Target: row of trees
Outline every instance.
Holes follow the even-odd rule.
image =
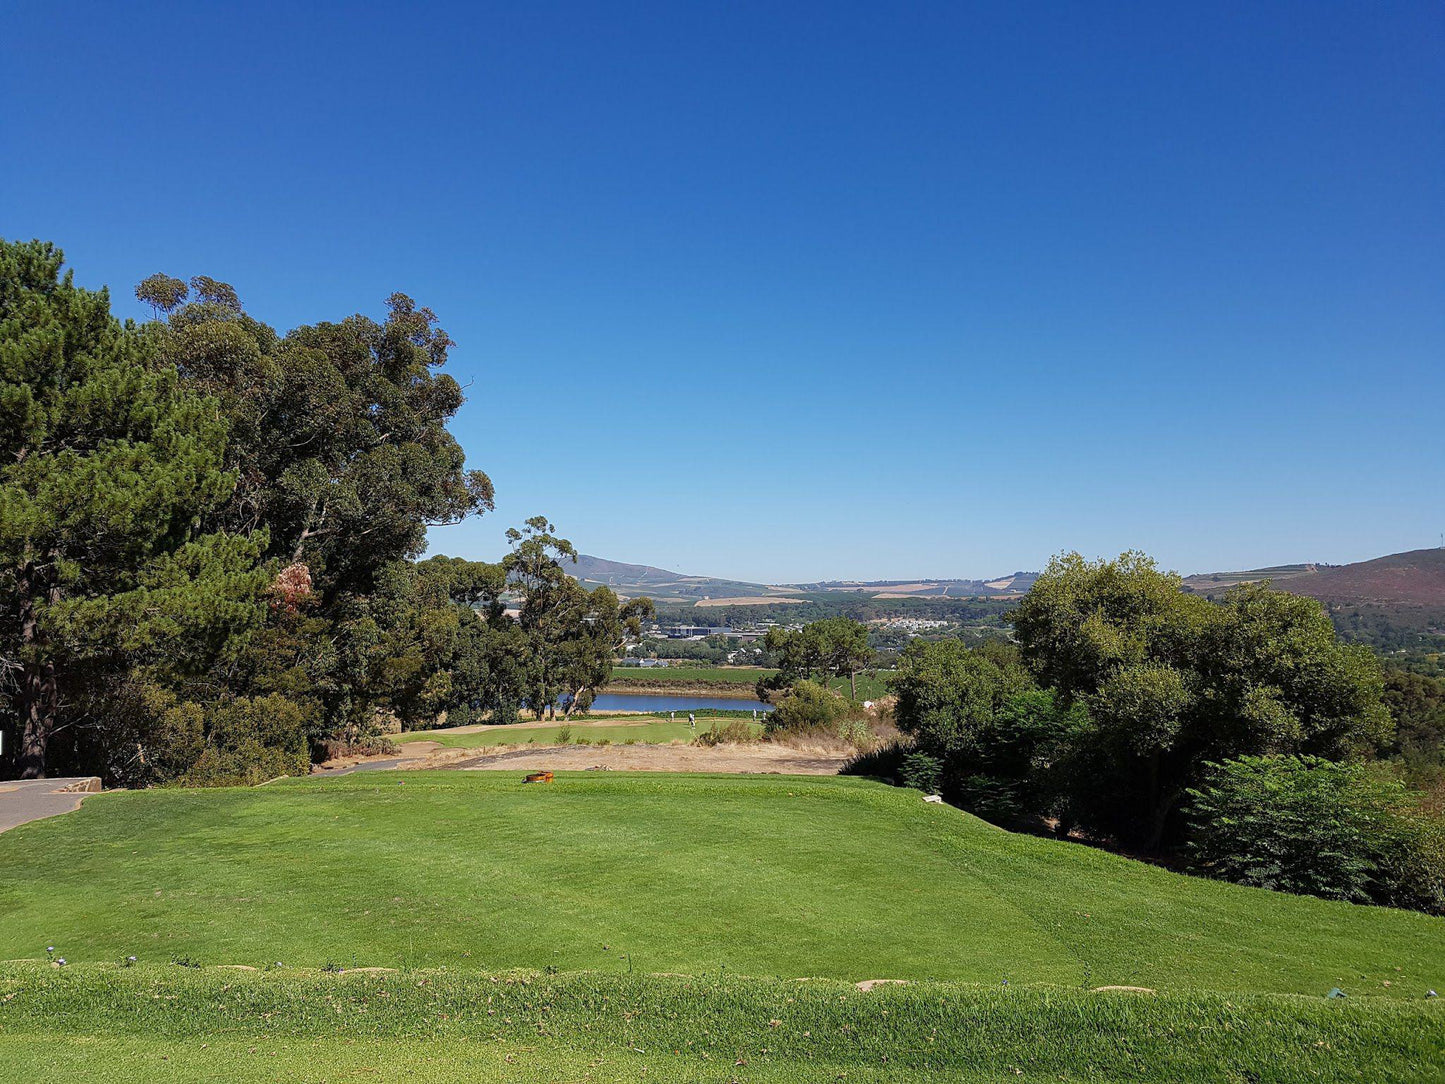
[[[418,563],[427,528],[481,514],[494,506],[488,476],[471,469],[446,426],[462,402],[461,387],[441,371],[452,343],[431,312],[396,293],[380,322],[359,315],[278,333],[246,312],[232,287],[209,278],[150,277],[135,291],[157,318],[140,326],[111,316],[107,292],[78,288],[53,244],[0,242],[0,709],[17,772],[95,771],[111,782],[220,781],[300,768],[311,755],[366,738],[388,716],[414,726],[446,713],[584,704],[608,675],[612,654],[646,603],[621,604],[609,591],[586,593],[560,569],[574,551],[543,518],[512,534],[513,552],[499,565],[439,557]],[[519,621],[503,610],[505,592],[521,594]]]

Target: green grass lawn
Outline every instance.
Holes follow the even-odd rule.
[[[450,733],[446,731],[416,731],[395,736],[392,740],[402,743],[418,741],[434,741],[447,748],[469,748],[557,744],[565,731],[571,743],[607,741],[614,744],[633,743],[666,743],[674,741],[690,741],[714,725],[732,720],[721,715],[711,719],[704,713],[698,713],[697,729],[690,728],[683,712],[679,721],[645,718],[631,724],[618,722],[611,725],[586,716],[572,723],[555,726],[518,728],[512,727],[468,733]],[[740,720],[760,733],[762,728],[745,719]]]
[[[79,811],[0,833],[0,961],[0,1079],[130,1081],[515,1081],[980,1082],[1025,1079],[1084,1082],[1421,1081],[1445,1079],[1445,1007],[1423,994],[1445,986],[1445,921],[1411,913],[1338,904],[1189,878],[1085,847],[1013,835],[910,792],[852,778],[565,773],[551,786],[522,786],[519,773],[404,772],[285,782],[254,789],[132,791],[91,797]],[[908,979],[912,984],[857,992],[853,980]],[[1150,986],[1157,995],[1090,991],[1103,985]],[[324,973],[334,966],[399,968],[396,973]],[[70,962],[59,970],[43,963],[47,945]],[[1351,995],[1341,1002],[1322,996],[1335,985]]]
[[[954,980],[1322,994],[1335,985],[1358,997],[1419,998],[1427,987],[1445,989],[1445,921],[1411,913],[1324,902],[1185,877],[1085,847],[1004,833],[950,807],[924,804],[917,793],[851,778],[567,773],[551,786],[523,786],[513,773],[406,772],[281,782],[257,789],[135,791],[92,797],[78,812],[0,833],[0,959],[38,958],[49,944],[73,962],[185,957],[204,964],[371,965],[499,970],[511,967],[729,973],[759,976]]]
[[[935,983],[879,988],[866,993],[836,982],[612,974],[542,975],[406,971],[393,974],[250,973],[157,966],[78,965],[57,971],[41,966],[0,965],[0,1065],[7,1080],[300,1082],[618,1081],[863,1082],[1141,1081],[1161,1084],[1350,1081],[1384,1084],[1439,1080],[1445,1072],[1445,1011],[1424,1002],[1331,1001],[1275,995],[1166,994],[1160,996]]]

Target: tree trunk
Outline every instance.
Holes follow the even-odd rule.
[[[37,779],[45,777],[45,761],[48,739],[54,725],[58,702],[57,688],[53,664],[48,662],[26,668],[22,680],[22,691],[20,699],[21,731],[17,762],[20,779]]]
[[[856,672],[850,668],[849,672],[850,688],[850,698],[855,701],[857,700],[856,687]]]
[[[18,577],[21,590],[21,639],[27,661],[22,668],[19,699],[20,735],[16,764],[21,779],[44,778],[48,739],[54,727],[58,710],[58,688],[53,660],[43,657],[42,635],[39,630],[35,598],[37,593],[33,564]],[[52,604],[58,599],[58,589],[51,585],[46,592]]]
[[[1161,754],[1156,752],[1151,756],[1149,770],[1149,798],[1147,848],[1151,853],[1157,853],[1160,849],[1174,804],[1182,792],[1177,788],[1165,793],[1161,781]]]

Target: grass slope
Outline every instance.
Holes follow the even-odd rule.
[[[1355,997],[1420,998],[1427,987],[1445,988],[1445,921],[1410,913],[1337,904],[1188,878],[1081,846],[1008,834],[949,807],[924,804],[918,794],[857,779],[570,773],[551,786],[524,786],[510,773],[407,772],[281,782],[261,789],[142,791],[96,796],[77,812],[0,834],[0,959],[35,958],[50,944],[71,961],[112,961],[134,953],[146,964],[184,957],[203,964],[373,965],[465,969],[546,968],[796,977],[937,979],[1088,986],[1127,984],[1174,990],[1319,994],[1338,984]]]
[[[487,975],[412,971],[390,974],[245,973],[141,966],[85,965],[62,970],[10,965],[0,969],[0,1067],[14,1080],[173,1081],[595,1081],[892,1082],[1066,1081],[1231,1082],[1355,1081],[1382,1084],[1437,1080],[1445,1073],[1445,1013],[1438,1005],[1370,1000],[1340,1002],[1275,995],[1131,994],[933,984],[884,987],[865,993],[834,982],[621,975]]]

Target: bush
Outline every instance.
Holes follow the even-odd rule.
[[[929,794],[937,794],[942,786],[943,764],[938,758],[923,752],[914,751],[903,756],[901,760],[899,775],[903,785],[924,791]]]
[[[905,740],[895,740],[872,749],[855,753],[840,769],[840,774],[876,778],[895,785],[903,785],[902,762],[911,749],[911,744]]]
[[[804,680],[794,684],[778,702],[774,710],[767,715],[764,725],[766,733],[784,732],[795,733],[820,732],[833,732],[850,714],[852,707],[846,699],[813,682]]]
[[[739,744],[756,742],[758,737],[754,729],[745,722],[738,720],[730,720],[720,725],[716,721],[710,729],[699,734],[693,744],[704,747],[714,747],[721,744]]]
[[[972,649],[954,640],[934,642],[915,641],[902,653],[893,685],[897,693],[897,722],[900,730],[912,737],[918,756],[909,784],[943,794],[949,801],[995,823],[1028,822],[1048,815],[1062,805],[1060,764],[1066,763],[1070,748],[1090,724],[1082,704],[1065,705],[1051,690],[1037,688],[1009,648],[993,645]]]
[[[289,699],[275,694],[265,697],[236,699],[199,706],[205,737],[205,744],[198,758],[180,780],[184,786],[252,785],[283,775],[307,775],[311,769],[303,710]],[[188,703],[175,710],[193,713],[199,707]]]
[[[1445,914],[1445,823],[1420,811],[1402,784],[1360,763],[1339,763],[1313,757],[1251,756],[1208,766],[1204,784],[1188,793],[1189,853],[1197,871],[1243,884],[1348,901],[1386,904]]]

